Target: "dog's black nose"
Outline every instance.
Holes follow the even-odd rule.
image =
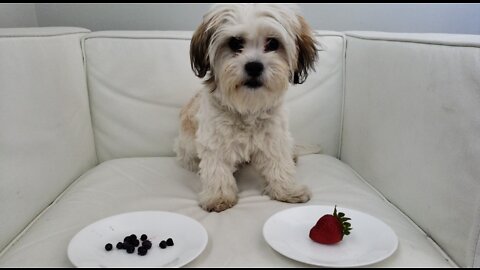
[[[249,76],[253,77],[257,77],[261,75],[264,68],[263,64],[255,61],[256,62],[250,62],[245,65],[245,70]]]

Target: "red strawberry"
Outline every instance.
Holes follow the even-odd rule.
[[[333,215],[329,214],[322,216],[317,222],[315,226],[310,229],[309,237],[314,241],[323,244],[334,244],[341,241],[344,235],[349,235],[351,228],[351,224],[346,221],[351,219],[347,217],[346,218],[344,213],[340,212],[337,215],[336,205],[334,209]]]

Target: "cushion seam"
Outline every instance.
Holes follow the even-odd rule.
[[[346,36],[343,36],[342,61],[342,84],[341,88],[342,92],[341,102],[339,130],[338,140],[337,157],[340,161],[341,160],[341,156],[343,137],[344,115],[345,106],[346,86],[346,64],[347,40]]]
[[[432,41],[427,40],[421,41],[423,40],[414,40],[390,38],[384,37],[386,38],[376,37],[367,37],[359,35],[351,34],[346,33],[346,36],[351,38],[355,38],[364,40],[375,41],[395,42],[404,43],[412,43],[416,44],[433,45],[441,46],[460,47],[465,47],[480,48],[480,44],[476,44],[472,42],[458,43],[451,43],[447,41],[436,41],[432,40]]]
[[[62,33],[54,34],[36,35],[0,35],[0,39],[3,38],[21,38],[38,37],[55,37],[62,36],[79,34],[83,34],[90,33],[89,31],[79,31],[77,32]]]
[[[86,88],[88,100],[89,110],[90,122],[92,130],[93,144],[94,144],[96,160],[97,162],[97,166],[100,162],[99,161],[99,155],[98,151],[96,134],[95,130],[94,119],[92,108],[92,95],[90,89],[91,89],[89,81],[88,68],[87,61],[87,57],[85,41],[85,36],[83,36],[80,40],[80,45],[82,53],[83,66]]]
[[[477,222],[476,231],[477,231],[475,239],[476,239],[476,243],[474,240],[473,245],[473,254],[472,265],[469,267],[478,268],[480,267],[480,228],[478,223],[478,219],[477,218]],[[477,209],[477,217],[479,216],[478,213],[479,212]],[[479,209],[480,211],[480,208],[478,208]]]

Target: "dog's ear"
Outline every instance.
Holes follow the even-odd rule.
[[[301,84],[307,79],[309,70],[315,70],[314,67],[316,61],[318,57],[317,52],[317,46],[318,44],[316,40],[313,32],[303,17],[299,15],[297,15],[300,26],[296,33],[296,44],[298,53],[296,70],[294,71],[293,82],[295,84]]]
[[[207,20],[205,16],[202,22],[193,34],[190,45],[190,55],[191,67],[195,75],[199,77],[199,78],[203,78],[210,69],[209,57],[208,52],[210,41],[215,29],[211,27],[209,29],[210,21],[212,20]]]

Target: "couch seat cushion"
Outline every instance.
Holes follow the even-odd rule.
[[[263,225],[268,218],[278,211],[300,205],[274,201],[262,193],[262,181],[252,169],[247,167],[236,173],[239,190],[239,203],[230,209],[220,213],[207,213],[198,206],[197,195],[200,188],[200,181],[197,175],[179,167],[174,158],[166,157],[155,158],[128,158],[111,160],[103,163],[86,173],[67,189],[4,253],[0,258],[0,267],[31,267],[71,267],[67,254],[67,247],[71,238],[84,227],[100,219],[125,212],[147,210],[159,210],[176,212],[196,219],[207,229],[209,239],[208,245],[201,255],[186,266],[191,267],[304,267],[308,265],[289,259],[278,253],[267,244],[262,235]],[[361,179],[349,166],[331,156],[323,155],[309,155],[299,158],[297,173],[298,180],[310,186],[313,196],[309,202],[301,205],[332,204],[360,210],[381,219],[395,231],[399,238],[399,247],[392,256],[373,266],[380,267],[449,267],[455,265],[418,227]]]

